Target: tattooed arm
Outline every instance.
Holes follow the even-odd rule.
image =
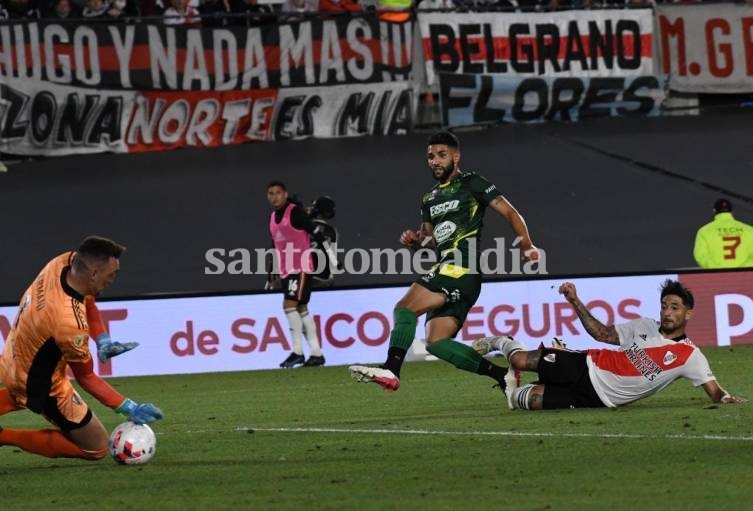
[[[616,329],[614,325],[606,326],[594,317],[582,302],[577,295],[577,291],[573,283],[566,282],[560,286],[559,291],[574,308],[578,316],[586,330],[595,340],[606,343],[615,345],[619,345],[619,337]]]

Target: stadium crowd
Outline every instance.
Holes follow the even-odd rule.
[[[136,17],[163,16],[165,25],[187,24],[209,26],[242,25],[278,22],[280,17],[290,22],[290,17],[308,13],[352,13],[373,10],[383,13],[386,19],[392,21],[402,21],[409,18],[406,13],[414,9],[423,10],[542,10],[647,6],[657,3],[677,3],[690,4],[716,0],[417,0],[224,0],[6,0],[0,4],[0,19],[52,19],[56,20],[77,19],[96,19],[102,21],[115,21]]]

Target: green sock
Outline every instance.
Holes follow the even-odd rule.
[[[451,339],[442,339],[428,346],[427,351],[433,355],[452,364],[459,369],[478,374],[481,364],[485,359],[469,346]]]
[[[417,317],[415,313],[406,308],[399,307],[394,310],[395,318],[395,326],[391,332],[390,341],[390,347],[397,347],[407,351],[410,347],[415,337],[416,329],[416,321]]]
[[[391,371],[399,377],[401,368],[406,355],[415,337],[416,327],[416,314],[408,309],[399,307],[394,310],[395,316],[395,325],[391,333],[387,359],[382,367]]]

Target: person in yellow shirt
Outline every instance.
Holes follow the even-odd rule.
[[[714,220],[706,224],[699,229],[696,236],[693,254],[698,265],[703,268],[728,268],[753,267],[753,227],[735,219],[732,213],[732,206],[729,200],[721,198],[714,203]]]

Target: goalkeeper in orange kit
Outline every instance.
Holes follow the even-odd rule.
[[[85,239],[76,251],[62,254],[51,260],[42,270],[22,297],[17,315],[0,357],[0,380],[4,386],[0,391],[0,415],[25,408],[43,416],[57,427],[37,430],[0,429],[0,445],[12,445],[32,453],[48,457],[66,457],[96,460],[106,456],[108,432],[73,387],[65,374],[69,366],[81,388],[101,402],[137,423],[149,423],[162,418],[162,412],[152,404],[138,404],[120,394],[94,372],[92,356],[89,350],[89,336],[97,340],[99,357],[105,360],[135,347],[136,343],[121,344],[113,342],[105,330],[93,299],[113,282],[120,266],[119,259],[126,248],[105,238],[91,236]]]

